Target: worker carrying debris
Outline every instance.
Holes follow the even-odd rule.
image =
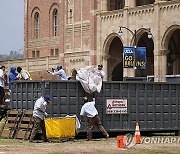
[[[87,116],[88,120],[87,121],[87,139],[88,141],[92,140],[92,131],[94,127],[95,126],[99,127],[98,128],[105,137],[107,139],[109,138],[109,134],[106,131],[102,125],[101,121],[99,117],[97,109],[95,107],[95,100],[89,101],[89,100],[86,96],[84,97],[83,98],[84,104],[81,109],[80,114],[81,117],[80,122],[82,121],[82,116]]]

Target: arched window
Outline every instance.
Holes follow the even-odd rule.
[[[152,4],[156,1],[154,0],[136,0],[136,6],[146,5],[148,4]]]
[[[58,10],[56,9],[54,9],[53,14],[53,36],[58,36]]]
[[[125,4],[124,0],[116,0],[115,3],[115,10],[123,9],[123,8]]]
[[[125,0],[110,0],[112,1],[108,1],[108,10],[113,11],[111,10],[116,10],[123,9],[125,5]]]
[[[72,9],[70,9],[69,14],[69,24],[72,24]]]
[[[38,12],[36,12],[34,16],[35,30],[35,39],[38,39],[39,38],[40,30],[40,17]]]

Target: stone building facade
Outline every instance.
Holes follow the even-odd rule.
[[[123,80],[123,77],[132,77],[137,76],[139,77],[154,76],[154,80],[162,82],[166,80],[166,75],[176,75],[180,74],[180,13],[180,0],[42,0],[25,0],[25,54],[25,58],[35,58],[51,56],[57,57],[69,76],[73,73],[73,71],[88,65],[96,66],[98,64],[103,64],[107,80]],[[143,70],[135,69],[123,68],[123,46],[142,46],[147,48],[147,69]],[[121,36],[118,32],[120,26],[125,27],[121,29],[123,33]],[[148,38],[149,33],[151,33],[152,37]]]

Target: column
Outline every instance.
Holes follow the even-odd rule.
[[[29,65],[29,59],[27,57],[25,60],[26,68],[26,70],[29,71],[30,70]]]
[[[107,11],[108,9],[108,5],[107,0],[102,0],[102,11]]]
[[[101,12],[104,12],[108,10],[108,5],[107,0],[101,0],[100,2],[100,6]]]
[[[100,39],[102,38],[101,35],[101,18],[100,14],[97,14],[97,50],[96,48],[97,52],[97,55],[96,53],[97,57],[97,62],[98,64],[102,64],[103,62],[102,53],[103,53],[102,49],[103,50],[101,46],[102,46],[101,43],[102,40]],[[104,68],[104,65],[103,66]]]
[[[108,11],[108,2],[107,1],[109,0],[98,0],[97,5],[97,11],[100,12],[104,12]]]
[[[167,55],[169,51],[169,50],[164,49],[160,49],[159,52],[158,50],[156,55],[154,55],[154,82],[166,82],[167,68]]]
[[[136,5],[136,0],[125,0],[125,7],[135,7]]]
[[[29,58],[28,51],[29,53],[28,47],[28,43],[29,37],[28,33],[29,35],[28,29],[30,28],[28,24],[29,24],[28,19],[28,17],[29,13],[28,15],[29,4],[29,0],[25,0],[24,3],[24,58]]]
[[[161,38],[160,33],[161,27],[160,20],[159,7],[158,3],[155,3],[154,8],[154,27],[152,27],[152,32],[154,39],[154,82],[161,82],[162,78],[161,79],[162,73],[162,65],[161,67],[162,61],[161,63],[162,57],[162,52],[159,50],[162,49],[161,44]]]
[[[160,70],[161,73],[159,74],[161,74],[160,79],[161,82],[165,82],[166,81],[167,69],[167,55],[169,51],[170,50],[162,49],[160,51],[161,64],[160,67],[161,65]]]
[[[132,45],[130,43],[132,39],[133,36],[132,35],[128,30],[124,29],[122,29],[123,31],[123,36],[122,34],[123,42],[123,46],[128,46]],[[134,29],[131,29],[131,25],[130,27],[129,23],[128,8],[129,7],[125,7],[124,11],[123,9],[124,13],[123,12],[124,16],[124,22],[123,26],[128,27],[126,28],[130,28],[133,32]],[[132,68],[124,68],[123,71],[123,76],[126,77],[135,77],[135,70],[134,68],[130,69]],[[129,0],[130,3],[131,0]]]
[[[104,55],[106,54],[102,55],[102,59],[103,71],[105,72],[105,76],[104,80],[106,81],[111,79],[109,73],[107,69],[107,63],[109,56],[110,55]],[[109,77],[109,78],[108,79],[108,77]]]
[[[47,56],[46,59],[46,70],[49,70],[49,56]]]

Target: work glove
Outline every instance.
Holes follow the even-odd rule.
[[[52,68],[52,72],[56,71],[54,70],[56,69]]]
[[[48,113],[44,112],[44,114],[47,118],[48,114]]]

